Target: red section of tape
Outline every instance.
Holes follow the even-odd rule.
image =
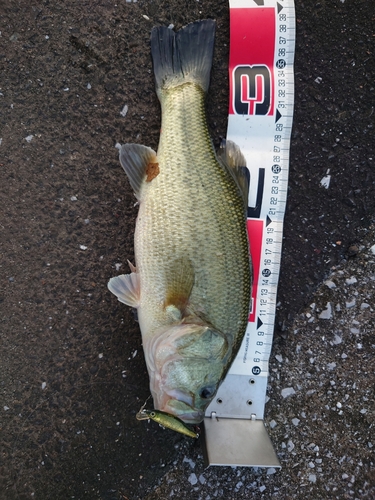
[[[263,236],[263,224],[264,224],[262,220],[248,219],[247,222],[247,228],[249,240],[251,257],[252,258],[253,274],[252,301],[252,310],[249,316],[249,322],[254,322],[256,318],[256,299],[257,295],[261,256]]]
[[[229,67],[230,91],[229,114],[269,115],[273,115],[275,111],[274,80],[274,73],[273,68],[274,62],[276,27],[276,13],[274,7],[255,7],[253,8],[236,8],[230,9],[230,60]]]

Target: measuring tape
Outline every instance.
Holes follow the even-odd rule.
[[[289,153],[294,101],[294,79],[293,68],[295,37],[294,0],[230,0],[230,61],[229,65],[230,95],[227,138],[239,146],[246,160],[250,173],[250,186],[247,223],[253,268],[253,284],[251,306],[248,324],[241,348],[215,398],[206,411],[205,426],[212,429],[212,416],[232,419],[232,430],[235,435],[236,419],[263,420],[265,407],[269,360],[272,344],[276,308],[277,286],[279,277],[282,245],[283,221],[286,203],[289,165]],[[206,432],[207,449],[217,436]],[[238,465],[256,465],[242,463]],[[223,462],[230,464],[229,460]]]

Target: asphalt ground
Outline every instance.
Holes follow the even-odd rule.
[[[176,29],[194,20],[210,17],[217,20],[217,36],[212,81],[207,101],[209,126],[215,146],[226,133],[228,90],[227,74],[229,31],[228,2],[183,0],[123,2],[105,1],[2,1],[0,8],[0,167],[0,260],[0,499],[157,499],[183,495],[193,499],[232,498],[375,499],[374,451],[374,241],[374,68],[374,11],[367,0],[296,1],[295,113],[292,137],[290,175],[274,343],[265,422],[282,466],[281,471],[246,468],[205,468],[199,444],[155,425],[137,421],[134,416],[149,394],[140,334],[132,311],[118,302],[105,288],[109,277],[126,270],[126,259],[133,260],[133,233],[137,209],[132,192],[119,164],[116,143],[137,142],[157,148],[161,114],[154,88],[149,45],[150,29],[157,24],[174,24]],[[331,177],[328,189],[320,185],[328,170]]]

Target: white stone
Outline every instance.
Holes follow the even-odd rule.
[[[345,281],[347,285],[351,285],[358,282],[359,281],[355,278],[357,277],[352,276],[351,277],[346,279]]]
[[[289,387],[282,389],[281,394],[283,398],[285,398],[295,394],[295,391],[293,387]]]
[[[124,117],[126,117],[127,113],[128,113],[128,109],[129,109],[127,105],[125,104],[121,111],[120,110],[120,115]]]
[[[197,484],[198,480],[196,475],[195,473],[191,473],[189,477],[188,476],[188,481],[193,485]]]
[[[354,298],[352,299],[348,302],[344,303],[346,304],[346,308],[349,308],[347,309],[354,307],[356,304],[356,299]]]
[[[336,288],[336,284],[332,281],[330,280],[325,281],[324,283],[327,287],[331,289]]]
[[[326,309],[320,313],[319,318],[322,319],[328,320],[332,318],[332,307],[330,302],[327,302],[326,307]]]
[[[335,336],[332,342],[332,344],[333,344],[337,345],[342,343],[342,338],[337,334],[335,334]]]
[[[330,184],[331,176],[332,175],[327,175],[323,177],[320,182],[320,185],[326,189],[328,189]]]
[[[206,480],[202,474],[201,473],[199,477],[199,481],[201,484],[205,484],[206,482]]]

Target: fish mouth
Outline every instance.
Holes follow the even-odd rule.
[[[194,399],[192,395],[183,391],[177,389],[173,389],[160,393],[153,393],[154,407],[159,410],[173,415],[177,417],[187,424],[199,424],[204,418],[205,412],[202,410],[194,407]]]
[[[162,410],[166,412],[174,415],[180,419],[185,423],[190,424],[197,424],[201,423],[204,418],[205,413],[201,410],[197,409],[182,401],[177,399],[169,399]]]

